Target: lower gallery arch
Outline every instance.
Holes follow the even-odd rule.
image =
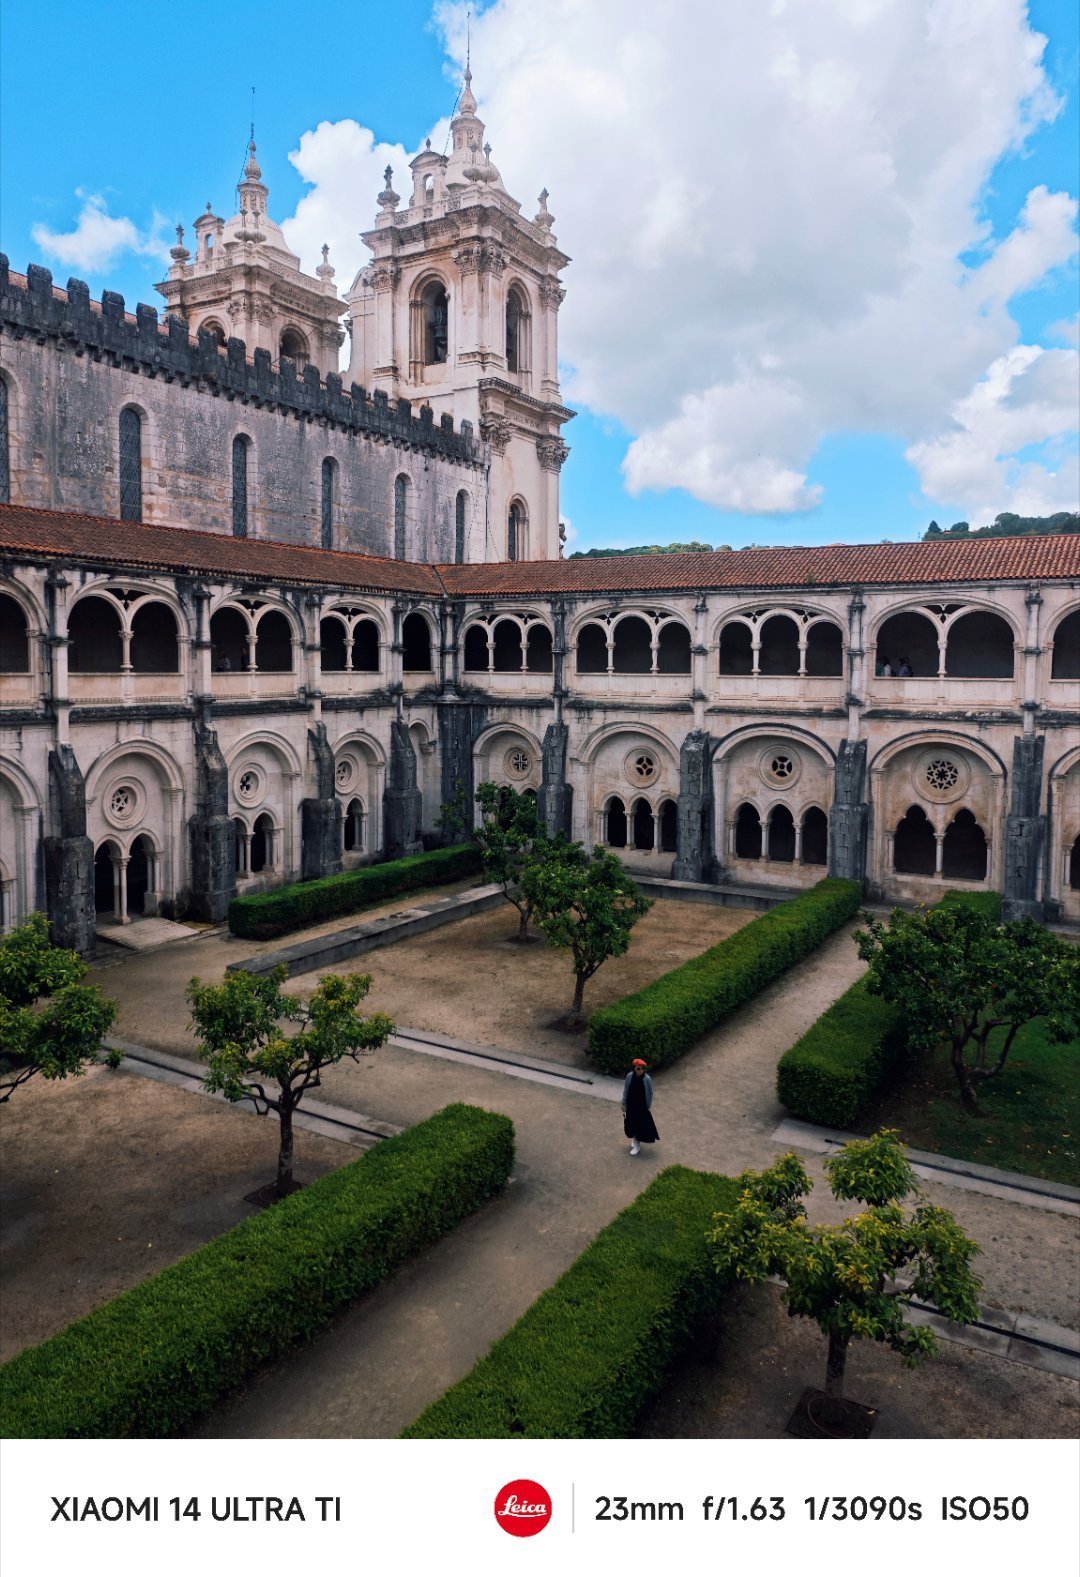
[[[679,788],[678,749],[651,726],[611,724],[599,728],[585,743],[580,758],[585,765],[586,779],[582,785],[581,814],[574,813],[578,837],[626,850],[627,868],[655,874],[669,874],[671,862],[662,846],[656,810],[666,800],[676,800]]]
[[[761,858],[762,850],[762,827],[760,815],[756,807],[749,803],[742,803],[736,813],[734,823],[734,853],[736,858],[757,860]]]
[[[795,859],[796,835],[794,818],[786,805],[779,805],[774,807],[770,815],[768,825],[768,859],[792,864]]]
[[[628,828],[625,804],[619,796],[613,796],[607,806],[605,816],[605,835],[603,840],[607,846],[616,849],[623,849],[627,846]]]
[[[987,876],[988,847],[985,835],[973,813],[965,808],[961,808],[945,830],[942,851],[942,876],[947,879],[975,881],[983,881]]]
[[[893,870],[902,873],[933,876],[936,868],[936,841],[933,828],[922,806],[914,805],[909,808],[896,826],[893,841]]]
[[[826,866],[828,862],[828,818],[825,812],[817,807],[809,807],[804,814],[801,827],[801,860],[804,865]]]
[[[639,798],[633,807],[633,848],[642,851],[651,851],[655,845],[655,827],[652,809],[647,799]]]
[[[942,880],[994,882],[994,830],[1003,815],[1004,770],[994,754],[982,742],[943,732],[936,736],[909,735],[885,747],[871,763],[869,795],[877,828],[867,864],[872,893],[890,900],[937,902]]]
[[[510,724],[501,724],[489,729],[478,738],[474,746],[474,779],[477,785],[486,782],[510,786],[520,793],[540,787],[542,754],[539,741],[524,729]],[[479,817],[479,808],[474,806],[474,814]]]

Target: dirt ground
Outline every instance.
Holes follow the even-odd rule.
[[[508,903],[495,909],[332,967],[337,974],[360,970],[373,976],[369,1005],[390,1014],[397,1024],[577,1066],[584,1065],[585,1032],[567,1034],[553,1025],[571,1006],[574,984],[569,953],[556,952],[539,939],[522,946],[515,941],[517,914]],[[633,929],[630,949],[625,956],[608,960],[585,988],[586,1015],[647,984],[742,927],[756,916],[747,910],[665,900],[657,903]],[[316,974],[297,976],[290,986],[304,993],[315,988]]]
[[[823,1385],[827,1343],[814,1322],[788,1317],[778,1287],[763,1285],[738,1289],[726,1299],[725,1317],[715,1351],[686,1357],[641,1417],[634,1433],[637,1438],[779,1438],[804,1389]],[[880,1344],[861,1341],[850,1349],[844,1390],[850,1398],[878,1410],[871,1439],[953,1438],[1074,1438],[1080,1428],[1080,1395],[1072,1380],[939,1339],[938,1354],[912,1371]]]
[[[31,1080],[0,1112],[4,1184],[0,1239],[0,1362],[38,1342],[238,1223],[255,1210],[243,1197],[274,1177],[277,1151],[277,1122],[120,1070],[97,1067],[80,1078],[61,1081]],[[301,1130],[296,1136],[297,1178],[307,1182],[357,1157],[355,1148]]]

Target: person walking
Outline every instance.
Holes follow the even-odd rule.
[[[651,1144],[658,1141],[659,1135],[651,1114],[653,1094],[653,1083],[647,1071],[647,1063],[642,1059],[634,1059],[631,1070],[626,1076],[623,1089],[622,1102],[624,1133],[630,1140],[630,1155],[639,1155],[641,1143]]]

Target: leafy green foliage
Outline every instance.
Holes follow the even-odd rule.
[[[404,1261],[446,1233],[506,1185],[514,1161],[513,1125],[508,1118],[470,1106],[452,1105],[398,1137],[382,1141],[359,1159],[255,1216],[39,1345],[25,1351],[0,1369],[0,1429],[5,1437],[139,1437],[176,1435],[265,1362],[284,1357],[295,1343],[322,1329],[339,1309],[384,1280]]]
[[[972,530],[968,522],[956,522],[944,532],[936,521],[931,521],[924,536],[924,540],[932,540],[947,535],[961,535],[974,537],[1008,537],[1035,534],[1067,534],[1080,532],[1080,511],[1062,511],[1045,517],[1025,517],[1009,512],[999,513],[990,525]]]
[[[471,843],[365,867],[333,876],[290,885],[268,893],[236,897],[229,904],[228,921],[233,935],[260,940],[269,939],[340,916],[353,913],[399,894],[451,882],[480,872],[480,856],[476,845]]]
[[[553,859],[540,852],[523,868],[521,888],[539,927],[551,945],[571,952],[576,991],[569,1017],[573,1022],[581,1019],[584,987],[607,959],[627,953],[632,926],[652,907],[652,900],[645,898],[615,855],[598,844],[588,856],[580,846],[570,844]]]
[[[347,1057],[353,1060],[385,1043],[395,1026],[382,1012],[364,1019],[357,1008],[370,989],[371,975],[324,975],[307,1003],[280,990],[288,969],[281,964],[267,975],[259,976],[240,970],[227,974],[221,986],[204,985],[195,977],[187,990],[194,1028],[209,1062],[205,1087],[232,1102],[250,1099],[261,1116],[272,1110],[278,1114],[281,1135],[277,1179],[278,1193],[288,1192],[293,1182],[293,1114],[307,1091],[320,1085],[322,1071]],[[284,1026],[299,1026],[289,1034]]]
[[[635,993],[591,1015],[588,1055],[605,1073],[624,1073],[633,1057],[643,1057],[654,1071],[679,1059],[703,1034],[716,1027],[790,966],[803,958],[857,912],[862,896],[859,882],[828,878],[796,898],[780,904],[719,943]]]
[[[712,544],[696,541],[684,543],[675,543],[664,545],[644,545],[625,548],[592,548],[588,550],[574,552],[569,555],[570,559],[615,557],[631,555],[652,555],[672,553],[681,553],[728,552],[732,551],[729,545],[722,544],[714,548]]]
[[[868,962],[868,991],[902,1008],[908,1046],[919,1052],[946,1042],[963,1105],[970,1111],[978,1111],[977,1086],[1001,1072],[1021,1026],[1040,1016],[1051,1039],[1064,1043],[1080,1035],[1080,955],[1076,948],[1028,919],[1003,925],[969,904],[945,904],[914,914],[895,909],[887,923],[867,915],[865,929],[855,934],[860,956]]]
[[[430,1407],[403,1433],[408,1438],[466,1439],[471,1438],[625,1438],[639,1413],[716,1306],[716,1280],[709,1258],[705,1234],[716,1211],[735,1204],[735,1184],[723,1176],[670,1167],[600,1233],[572,1266],[538,1299],[469,1374]]]
[[[926,1203],[907,1211],[902,1203],[915,1189],[915,1176],[893,1131],[883,1131],[866,1140],[852,1141],[824,1163],[834,1198],[862,1202],[869,1208],[838,1224],[809,1224],[800,1199],[813,1187],[797,1157],[790,1153],[764,1172],[745,1171],[736,1181],[740,1191],[735,1208],[718,1213],[709,1236],[715,1268],[722,1277],[757,1281],[776,1276],[785,1283],[788,1314],[814,1319],[830,1341],[825,1390],[828,1395],[841,1395],[847,1349],[852,1339],[880,1340],[911,1366],[935,1350],[935,1339],[928,1327],[907,1324],[903,1297],[929,1302],[956,1324],[977,1318],[980,1283],[970,1268],[979,1246],[966,1237],[949,1211]],[[910,1275],[910,1286],[903,1290],[894,1283],[902,1271]]]
[[[103,1042],[117,1015],[117,1004],[103,996],[99,987],[80,984],[88,968],[75,952],[51,945],[46,917],[35,914],[0,938],[0,1075],[0,1104],[10,1099],[14,1091],[38,1073],[49,1080],[81,1075],[87,1067],[105,1060],[114,1066],[120,1055],[104,1051]]]
[[[475,796],[482,813],[482,821],[475,834],[486,880],[501,885],[506,898],[517,910],[519,917],[518,940],[525,941],[535,901],[522,884],[523,874],[531,861],[545,862],[559,857],[569,845],[564,834],[552,842],[539,818],[535,798],[510,786],[487,782],[480,785]]]

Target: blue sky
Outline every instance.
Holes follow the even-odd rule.
[[[645,163],[617,110],[618,83],[633,80],[635,29],[647,57],[651,8],[624,0],[619,76],[598,44],[594,62],[580,9],[555,0],[541,12],[519,0],[472,8],[477,86],[506,183],[528,211],[539,178],[551,186],[560,240],[572,254],[562,325],[566,395],[581,413],[566,432],[573,451],[563,474],[563,507],[580,547],[692,539],[725,543],[901,539],[919,535],[932,515],[944,523],[1046,499],[1055,507],[1078,507],[1067,479],[1077,436],[1061,409],[1077,303],[1077,263],[1060,241],[1069,213],[1025,210],[1033,190],[1077,197],[1080,138],[1076,89],[1080,44],[1073,0],[1037,0],[985,42],[988,73],[1021,116],[1031,77],[1014,76],[1009,28],[1047,35],[1041,81],[1059,100],[1018,148],[1005,131],[935,116],[946,98],[969,92],[970,40],[938,54],[920,128],[906,122],[874,59],[881,42],[854,40],[843,0],[804,0],[837,15],[835,49],[815,67],[854,77],[868,157],[886,154],[894,171],[922,159],[917,198],[882,206],[871,189],[835,222],[832,246],[869,280],[866,332],[832,304],[792,319],[790,297],[815,298],[828,254],[805,237],[832,201],[830,159],[809,156],[797,179],[811,200],[784,229],[795,198],[768,175],[791,161],[745,139],[759,99],[750,80],[744,104],[720,84],[700,123],[657,109],[671,139],[668,159],[618,214],[605,210],[613,182],[599,169],[610,148],[584,144],[574,116],[586,113],[567,76],[549,96],[527,91],[536,62],[570,48],[595,68],[590,92],[612,102],[610,144],[625,148],[636,179]],[[231,214],[255,88],[256,135],[274,217],[288,220],[311,189],[290,159],[305,132],[355,118],[382,142],[413,151],[454,104],[459,19],[451,6],[435,25],[431,0],[330,0],[303,11],[279,0],[211,5],[195,0],[166,18],[123,0],[102,6],[59,0],[45,14],[14,3],[0,10],[0,243],[16,269],[43,260],[62,284],[71,273],[148,302],[176,221],[189,225],[210,198],[217,213]],[[940,280],[926,289],[935,317],[887,301],[954,234],[966,209],[984,225],[955,249],[953,273],[974,272],[1017,229],[1041,235],[1040,263],[1020,269],[1015,292],[957,317]],[[725,229],[705,235],[695,272],[665,230],[660,267],[646,255],[640,216],[669,178],[686,214],[715,166],[697,156],[705,136],[724,144],[712,206],[729,214]],[[765,260],[745,296],[717,285],[700,366],[688,362],[699,289],[726,234],[757,227]],[[733,0],[729,49],[761,50],[762,92],[821,45],[799,36],[759,41],[749,0]],[[95,271],[65,257],[86,207],[127,224],[128,242]],[[375,210],[368,166],[336,210],[332,257],[346,255]],[[636,102],[678,103],[692,63],[675,42],[666,64],[658,50]],[[620,244],[639,291],[673,290],[658,312],[605,317],[620,287]],[[936,173],[969,136],[967,187],[958,181],[944,222]],[[797,102],[800,128],[813,96],[803,79],[781,105],[777,142],[788,136],[784,105]],[[700,0],[676,0],[660,40],[667,45]],[[791,237],[791,279],[761,284]],[[914,323],[893,347],[882,324],[906,311]],[[1034,347],[1030,366],[1002,368],[1013,343]],[[885,239],[895,226],[902,255],[891,278]],[[1012,415],[1036,375],[1040,389],[1019,424]],[[953,335],[972,350],[944,358],[939,347]],[[748,161],[763,159],[758,184],[744,181]],[[971,122],[994,118],[972,98]],[[42,233],[61,237],[50,257]]]

